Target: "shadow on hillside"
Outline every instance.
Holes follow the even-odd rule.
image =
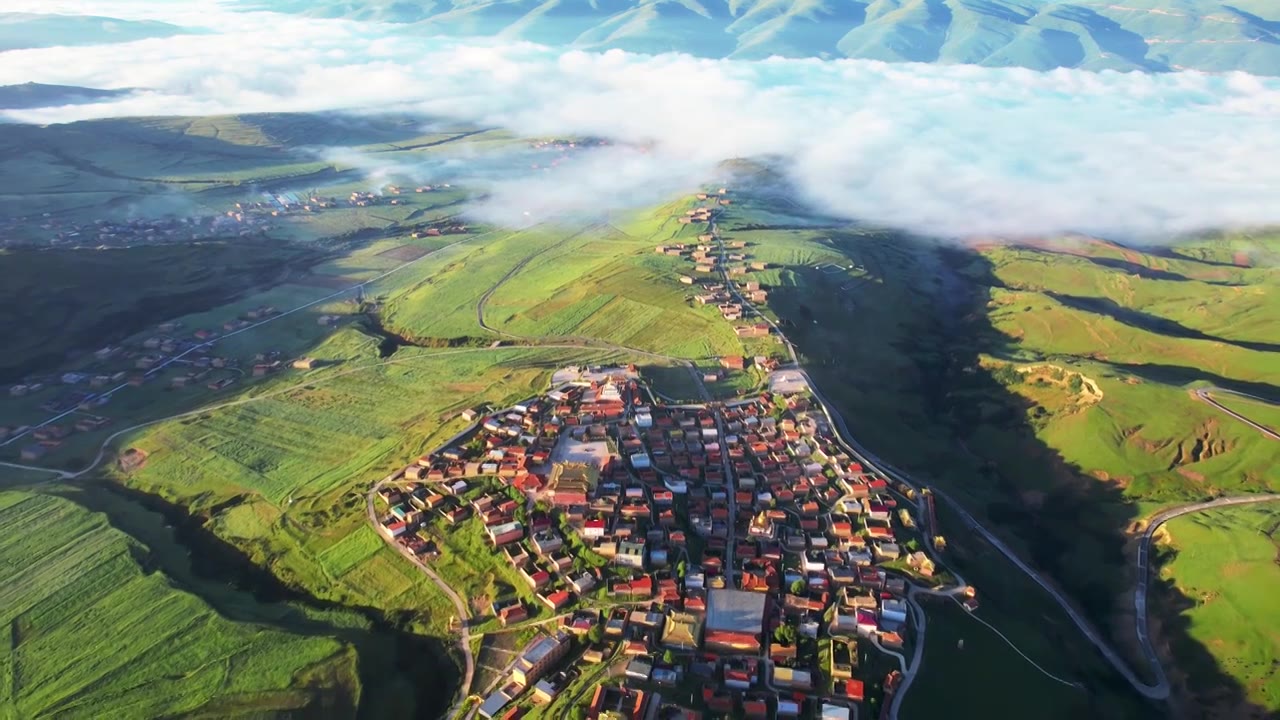
[[[1226,344],[1243,349],[1265,352],[1280,352],[1280,343],[1273,343],[1233,340],[1212,335],[1190,328],[1175,321],[1121,306],[1109,298],[1077,296],[1052,292],[1045,293],[1069,308],[1105,316],[1131,327],[1154,333],[1182,339],[1203,340]]]
[[[1268,383],[1248,381],[1225,377],[1197,368],[1175,365],[1155,364],[1118,363],[1112,362],[1111,366],[1145,380],[1178,386],[1199,382],[1204,382],[1214,386],[1254,395],[1273,400],[1280,399],[1280,387]]]
[[[916,262],[894,260],[858,234],[824,230],[832,246],[868,273],[864,278],[825,274],[806,266],[783,268],[779,285],[770,289],[770,307],[777,311],[815,380],[842,410],[849,427],[874,453],[960,496],[977,519],[1009,540],[1034,566],[1046,572],[1108,637],[1122,638],[1115,644],[1141,677],[1149,670],[1136,651],[1130,595],[1133,579],[1126,547],[1138,508],[1124,496],[1124,478],[1101,479],[1089,476],[1035,436],[1046,414],[1007,384],[1021,382],[1017,374],[983,369],[980,357],[1014,357],[1016,350],[988,319],[989,291],[1001,284],[985,257],[968,249],[943,248],[904,237],[894,239],[893,253],[914,255]],[[994,612],[1020,625],[1074,666],[1073,678],[1090,688],[1080,707],[1048,708],[1055,716],[1113,718],[1164,715],[1168,709],[1145,702],[1113,671],[1054,605],[1003,560],[965,566],[958,559],[994,556],[985,542],[955,524],[948,526],[949,556]],[[1164,623],[1162,638],[1177,649],[1180,667],[1191,668],[1237,707],[1246,707],[1244,687],[1221,669],[1207,649],[1190,638],[1185,622]],[[901,331],[886,332],[885,317],[892,317]],[[1169,606],[1180,607],[1190,599],[1171,597]]]
[[[1167,64],[1146,57],[1149,49],[1145,40],[1141,35],[1125,29],[1117,22],[1088,8],[1077,5],[1063,5],[1048,13],[1053,17],[1077,23],[1083,27],[1104,53],[1119,56],[1148,71],[1169,71]]]
[[[132,490],[101,479],[91,479],[81,484],[60,486],[56,493],[94,512],[104,513],[112,525],[144,545],[134,555],[146,572],[162,571],[181,590],[195,594],[230,620],[268,626],[291,634],[330,637],[351,645],[358,656],[359,690],[336,683],[310,687],[314,699],[303,714],[314,717],[442,717],[450,704],[461,676],[451,657],[452,651],[442,640],[413,633],[414,612],[384,613],[377,609],[321,600],[287,584],[204,526],[208,519],[148,493]],[[328,611],[358,615],[368,625],[328,616]]]
[[[1177,273],[1147,266],[1137,263],[1117,258],[1090,256],[1078,256],[1097,266],[1121,271],[1138,277],[1142,279],[1182,282],[1192,281],[1187,276]]]

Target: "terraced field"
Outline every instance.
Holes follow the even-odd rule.
[[[684,202],[654,210],[651,217],[636,217],[623,225],[642,235],[631,235],[606,224],[550,225],[498,235],[460,251],[441,267],[434,268],[410,284],[397,277],[398,286],[386,291],[387,303],[382,322],[396,333],[410,338],[454,338],[487,335],[478,322],[477,308],[483,300],[484,322],[496,332],[532,338],[587,337],[651,352],[689,358],[708,358],[744,352],[731,327],[714,309],[693,304],[690,286],[678,284],[677,275],[691,270],[687,262],[653,254],[653,246],[669,239],[668,220],[689,204]],[[694,226],[673,224],[680,229],[677,237],[690,240],[698,233]]]
[[[12,638],[0,647],[0,712],[12,717],[151,717],[207,712],[233,717],[304,711],[351,715],[360,694],[353,652],[333,638],[300,636],[225,619],[198,597],[175,587],[165,575],[143,567],[148,550],[109,525],[103,515],[95,514],[64,498],[21,492],[0,492],[0,615]]]
[[[328,600],[413,613],[424,630],[441,633],[451,611],[446,600],[431,583],[374,536],[363,515],[363,494],[369,483],[439,443],[466,425],[457,415],[464,409],[487,403],[511,403],[543,388],[551,370],[567,364],[609,358],[599,351],[533,350],[519,348],[429,351],[405,349],[385,361],[377,357],[376,341],[346,328],[312,350],[312,356],[332,363],[303,377],[284,377],[256,388],[254,401],[139,430],[120,439],[119,447],[136,447],[149,453],[148,463],[123,482],[210,516],[209,528],[265,565],[281,580]]]

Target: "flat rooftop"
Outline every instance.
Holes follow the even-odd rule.
[[[762,633],[766,594],[725,588],[711,590],[708,594],[705,628],[709,631],[719,631],[752,634]]]
[[[531,666],[539,662],[557,648],[560,644],[560,640],[556,637],[543,635],[522,653],[520,660]]]

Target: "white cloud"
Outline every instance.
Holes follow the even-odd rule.
[[[205,1],[201,16],[170,9],[155,18],[200,23],[216,33],[98,47],[0,52],[0,84],[32,81],[110,87],[143,87],[149,91],[103,104],[7,113],[11,120],[53,122],[105,116],[280,111],[416,109],[426,116],[508,128],[529,135],[590,134],[649,149],[643,153],[617,146],[553,173],[495,183],[488,210],[550,214],[646,200],[703,181],[721,159],[778,156],[804,199],[833,214],[937,235],[1040,234],[1067,230],[1145,238],[1213,226],[1280,224],[1280,80],[1236,74],[1125,74],[807,60],[738,61],[555,50],[529,44],[418,38],[395,26],[307,19],[265,13],[237,14]],[[143,2],[133,0],[125,17],[139,19]],[[111,3],[99,2],[90,11],[111,16]]]

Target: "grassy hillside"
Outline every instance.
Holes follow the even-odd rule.
[[[699,226],[676,224],[675,218],[687,204],[679,203],[621,219],[620,228],[606,223],[552,223],[516,232],[502,231],[451,252],[447,264],[433,264],[409,278],[397,278],[387,290],[377,290],[386,303],[380,319],[389,330],[408,338],[517,337],[547,341],[557,338],[589,338],[649,352],[693,359],[708,359],[745,352],[742,343],[714,307],[696,305],[691,286],[678,283],[679,273],[692,271],[689,260],[655,255],[653,245],[674,239],[695,243]],[[483,299],[484,323],[491,331],[480,326],[477,308]]]
[[[25,373],[59,366],[70,353],[91,351],[120,340],[156,322],[222,304],[252,288],[275,281],[293,269],[314,262],[315,254],[283,244],[230,241],[102,250],[24,250],[0,251],[0,301],[8,310],[0,321],[0,332],[9,340],[0,364],[0,382],[13,381]]]
[[[129,90],[106,90],[73,86],[53,85],[28,82],[22,84],[0,86],[0,110],[9,110],[92,103],[128,94]]]
[[[796,211],[780,196],[737,197],[722,225],[726,238],[747,241],[749,253],[776,266],[751,276],[770,290],[769,309],[783,324],[821,386],[841,407],[856,437],[883,458],[941,484],[1068,591],[1092,618],[1125,643],[1132,634],[1132,616],[1125,613],[1132,561],[1126,554],[1127,530],[1158,505],[1215,495],[1277,488],[1280,448],[1259,433],[1193,397],[1190,388],[1214,385],[1276,398],[1280,377],[1273,327],[1280,326],[1280,277],[1272,261],[1280,241],[1273,233],[1195,238],[1143,251],[1103,242],[1066,237],[1023,246],[951,247],[893,233],[837,225],[796,229],[778,218]],[[943,524],[957,539],[952,558],[983,595],[1030,597],[990,567],[999,558],[944,515]],[[1044,636],[1050,611],[1005,606],[1005,616],[1020,647],[1034,647]],[[1221,672],[1208,679],[1236,698],[1238,681]],[[1043,614],[1039,629],[1023,623],[1023,612]]]
[[[355,655],[349,646],[331,637],[307,636],[227,619],[196,595],[178,588],[168,576],[155,570],[149,549],[111,526],[104,517],[62,497],[26,492],[0,492],[0,616],[13,637],[0,648],[0,713],[13,717],[150,717],[210,713],[225,717],[260,717],[303,712],[352,717],[360,692]]]
[[[150,38],[161,38],[194,32],[171,24],[152,21],[132,21],[109,17],[82,15],[20,13],[0,13],[0,51],[61,46],[75,46],[130,42]]]
[[[550,371],[579,357],[563,351],[465,349],[433,351],[403,350],[387,360],[378,359],[377,341],[346,329],[311,351],[312,356],[333,364],[300,377],[282,377],[255,390],[254,401],[130,433],[119,444],[148,452],[146,467],[122,479],[131,487],[155,494],[209,517],[208,529],[241,549],[285,583],[330,601],[410,614],[421,631],[442,634],[453,611],[439,591],[377,538],[364,517],[364,492],[372,482],[443,441],[466,425],[457,415],[464,409],[485,403],[513,402],[541,389]]]
[[[364,172],[322,152],[323,147],[341,147],[374,154],[365,160],[393,167],[399,162],[411,167],[455,141],[507,143],[510,137],[498,131],[475,135],[466,130],[424,130],[421,119],[395,115],[358,118],[328,113],[266,115],[108,119],[47,126],[0,124],[0,207],[4,217],[26,221],[3,226],[17,237],[43,241],[52,233],[40,232],[46,212],[58,221],[91,222],[98,219],[156,215],[222,214],[236,201],[259,198],[260,190],[301,191],[319,187],[330,188],[330,194],[344,195],[352,189],[377,190],[385,182],[412,183],[416,178],[386,177],[376,182],[365,181]],[[403,198],[406,205],[435,199],[413,195]],[[329,187],[354,182],[355,188]]]
[[[603,4],[579,0],[490,0],[417,5],[391,0],[322,0],[318,2],[270,2],[270,9],[322,17],[338,17],[406,24],[421,33],[458,36],[497,35],[553,45],[569,44],[594,49],[615,48],[644,53],[678,51],[706,57],[849,57],[892,61],[960,63],[1033,68],[1079,67],[1091,70],[1162,71],[1185,68],[1213,71],[1239,70],[1271,76],[1280,71],[1276,6],[1266,0],[1132,0],[1123,4],[1065,3],[1048,0],[1000,0],[978,3],[961,0],[769,0],[690,2],[686,0]],[[267,7],[261,0],[242,0],[246,8]]]
[[[1169,543],[1159,576],[1172,591],[1159,608],[1166,625],[1186,628],[1187,635],[1198,647],[1180,647],[1176,640],[1170,647],[1175,656],[1196,657],[1199,662],[1179,664],[1190,691],[1200,704],[1216,708],[1219,717],[1263,717],[1280,711],[1280,620],[1273,611],[1274,598],[1280,590],[1280,570],[1276,563],[1280,508],[1271,505],[1217,510],[1176,519],[1164,527]],[[1206,680],[1205,663],[1223,668],[1242,683],[1246,695],[1243,703]]]

